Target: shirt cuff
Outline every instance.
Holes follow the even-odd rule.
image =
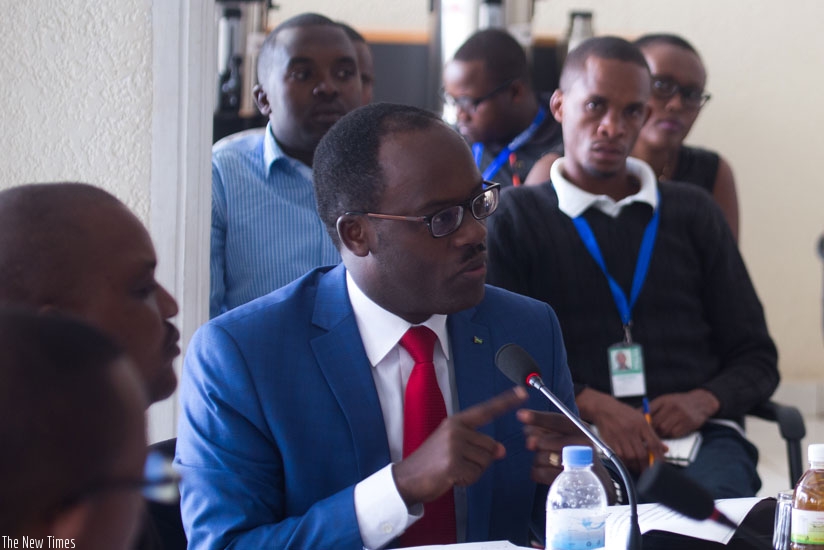
[[[354,490],[354,502],[357,521],[364,547],[370,549],[381,548],[400,535],[411,525],[423,516],[423,506],[414,506],[411,513],[401,497],[395,484],[392,472],[392,463],[357,484]]]

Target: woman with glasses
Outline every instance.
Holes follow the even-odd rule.
[[[690,43],[678,36],[669,34],[648,34],[634,42],[642,51],[652,74],[651,115],[642,129],[631,155],[645,161],[652,167],[659,180],[670,180],[696,184],[711,193],[721,208],[736,240],[738,239],[738,203],[733,174],[729,164],[716,152],[683,144],[701,109],[711,97],[705,91],[706,71],[700,56]]]

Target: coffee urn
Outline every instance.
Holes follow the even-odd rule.
[[[271,7],[271,0],[216,0],[217,31],[217,76],[215,112],[222,115],[244,117],[255,117],[258,113],[252,97],[252,89],[256,83],[256,66],[258,53],[262,44],[266,37],[268,12]]]

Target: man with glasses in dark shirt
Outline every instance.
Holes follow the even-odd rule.
[[[453,58],[445,67],[443,75],[443,98],[447,106],[455,109],[456,127],[471,145],[477,166],[485,179],[498,182],[505,186],[520,185],[536,161],[549,152],[562,151],[562,139],[560,127],[549,113],[547,105],[542,104],[532,87],[526,55],[520,44],[508,32],[498,29],[487,29],[474,34],[458,49]]]

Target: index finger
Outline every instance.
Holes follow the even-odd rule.
[[[478,428],[490,422],[508,411],[512,410],[524,401],[527,397],[526,389],[520,386],[514,388],[506,391],[488,400],[468,408],[455,415],[461,422],[471,428]]]

